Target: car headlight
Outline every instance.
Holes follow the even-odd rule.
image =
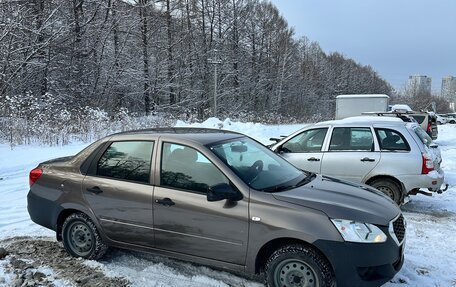
[[[383,231],[373,224],[357,222],[349,220],[339,219],[331,219],[331,220],[344,239],[345,241],[363,243],[381,243],[386,241],[387,237]]]

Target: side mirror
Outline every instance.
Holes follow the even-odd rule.
[[[434,143],[431,143],[430,146],[432,148],[438,148],[438,144]]]
[[[271,137],[269,140],[277,143],[278,142],[282,139],[279,138]]]
[[[231,185],[226,183],[222,183],[215,185],[208,188],[207,196],[207,200],[210,202],[218,201],[228,199],[226,200],[238,201],[242,199],[242,194],[239,192],[233,189]]]

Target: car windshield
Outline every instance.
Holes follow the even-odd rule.
[[[288,189],[305,184],[312,180],[316,175],[301,171],[264,146],[248,138],[238,139],[227,141],[209,146],[210,149],[224,162],[247,184],[252,188],[267,192],[275,192]]]
[[[431,137],[419,126],[416,126],[414,129],[414,130],[416,134],[420,139],[422,143],[428,147],[429,147],[432,141]]]

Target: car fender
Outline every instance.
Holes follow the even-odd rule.
[[[331,222],[327,214],[322,211],[279,200],[274,199],[274,194],[251,191],[249,235],[248,246],[246,260],[246,271],[255,272],[256,259],[261,249],[271,241],[279,239],[298,241],[311,245],[318,239],[322,239],[336,241],[343,241],[340,234]],[[272,202],[276,206],[271,205]]]
[[[80,203],[74,202],[69,202],[65,203],[60,205],[60,206],[62,210],[61,211],[55,221],[57,233],[57,237],[61,236],[61,225],[59,228],[59,218],[67,211],[72,210],[86,214],[94,223],[99,233],[103,240],[104,241],[109,241],[109,239],[104,233],[99,221],[95,215],[92,209],[87,207],[87,205],[84,205]]]

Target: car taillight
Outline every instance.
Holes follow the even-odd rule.
[[[431,158],[428,154],[422,154],[422,174],[428,174],[429,172],[434,170],[434,166],[433,162]]]
[[[428,122],[427,129],[428,132],[432,132],[432,127],[431,122]]]
[[[38,168],[34,168],[36,169],[31,170],[29,176],[29,182],[30,188],[42,174],[42,169]]]

